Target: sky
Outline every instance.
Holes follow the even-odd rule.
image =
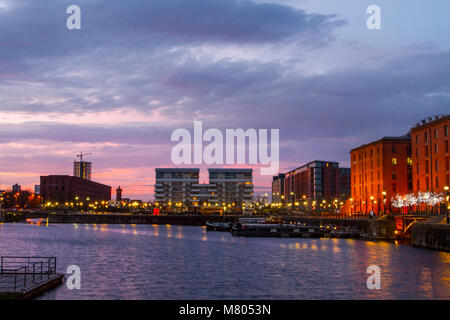
[[[135,199],[152,200],[156,167],[175,167],[170,156],[175,143],[170,140],[172,131],[181,127],[192,131],[194,121],[203,121],[203,128],[234,129],[280,129],[280,172],[285,172],[313,160],[339,161],[342,166],[349,166],[349,149],[385,136],[403,135],[419,120],[434,114],[448,114],[450,109],[450,24],[448,20],[450,1],[388,0],[144,0],[0,0],[0,189],[6,189],[16,182],[29,189],[38,184],[40,175],[57,174],[72,174],[72,163],[80,151],[93,153],[85,158],[93,163],[93,180],[123,189],[123,196]],[[74,4],[81,8],[81,30],[70,30],[66,27],[67,7]],[[381,8],[381,30],[368,30],[366,8],[373,3]],[[255,193],[270,192],[272,176],[259,175],[259,165],[247,166],[254,168]],[[186,167],[201,167],[201,182],[207,182],[206,165]]]

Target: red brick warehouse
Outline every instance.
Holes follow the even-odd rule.
[[[399,137],[387,137],[374,141],[351,150],[351,162],[352,186],[351,190],[352,196],[352,212],[365,213],[372,211],[376,214],[384,212],[389,212],[391,209],[390,198],[398,194],[404,194],[412,192],[412,172],[411,141],[410,134]]]

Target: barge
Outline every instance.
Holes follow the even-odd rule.
[[[231,231],[233,236],[256,237],[270,237],[293,238],[319,238],[324,236],[324,232],[318,227],[306,226],[293,225],[287,224],[239,224],[239,223],[233,226]]]

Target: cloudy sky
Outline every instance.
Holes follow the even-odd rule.
[[[450,9],[449,0],[420,1],[415,0],[152,0],[0,0],[0,189],[16,183],[29,187],[39,183],[39,175],[72,173],[72,162],[79,151],[91,152],[95,180],[115,187],[121,184],[126,197],[152,200],[155,167],[173,167],[169,154],[174,144],[170,140],[171,132],[178,128],[192,129],[194,120],[202,120],[204,128],[280,129],[280,171],[286,171],[312,160],[340,161],[343,166],[349,165],[349,149],[386,135],[403,135],[415,122],[430,115],[450,112],[450,50],[448,13]],[[381,6],[382,30],[369,31],[366,26],[366,9],[371,3]],[[68,30],[66,8],[73,3],[80,6],[82,15],[81,30]],[[255,170],[255,192],[270,191],[271,176],[259,176],[259,170]],[[201,182],[207,182],[207,173],[202,171]]]

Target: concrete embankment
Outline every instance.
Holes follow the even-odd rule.
[[[450,224],[446,224],[446,218],[442,217],[435,217],[425,221],[416,223],[412,228],[412,244],[413,246],[437,250],[450,252]]]
[[[395,233],[395,220],[385,216],[371,219],[367,218],[342,218],[320,217],[300,217],[290,217],[286,218],[286,221],[299,222],[305,223],[309,225],[323,226],[327,225],[343,227],[352,229],[360,233],[362,237],[374,240],[393,240],[397,239],[397,235]]]

